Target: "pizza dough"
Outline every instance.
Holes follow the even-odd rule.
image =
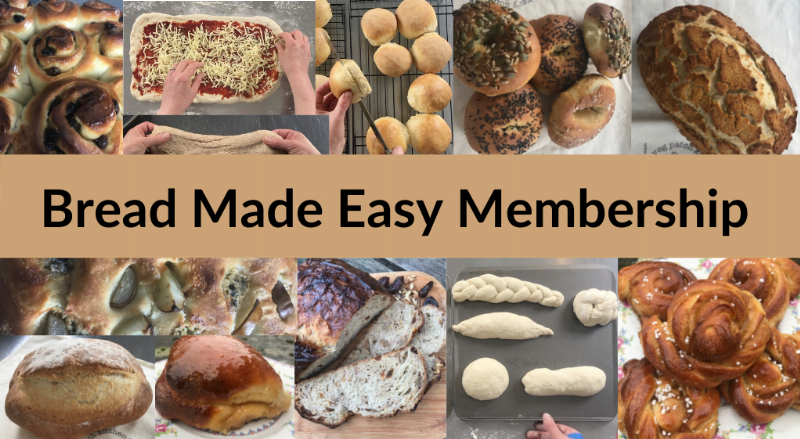
[[[161,145],[150,147],[149,151],[154,154],[172,154],[195,155],[220,154],[234,155],[245,154],[282,154],[286,152],[270,148],[264,144],[262,139],[266,136],[271,137],[281,137],[271,131],[263,130],[235,136],[205,135],[185,132],[171,127],[157,126],[153,131],[151,135],[166,133],[170,134],[170,139],[165,143]]]
[[[145,27],[150,24],[161,22],[181,23],[191,21],[220,21],[237,23],[244,25],[248,23],[260,24],[270,29],[276,39],[278,34],[282,33],[282,29],[276,22],[269,18],[261,16],[245,17],[229,17],[213,16],[202,14],[175,16],[159,13],[146,13],[139,16],[134,23],[130,38],[130,49],[129,56],[133,70],[137,70],[137,56],[142,47]],[[236,95],[227,97],[217,94],[208,94],[198,93],[192,103],[214,103],[231,104],[243,102],[259,102],[265,99],[277,91],[283,71],[276,53],[274,63],[275,68],[278,72],[278,76],[265,93],[247,97]],[[160,102],[162,94],[151,90],[141,93],[137,88],[139,83],[133,76],[130,81],[132,95],[137,99],[143,101]]]
[[[468,337],[482,339],[496,338],[503,339],[519,340],[536,338],[543,335],[554,335],[552,330],[536,323],[527,317],[505,312],[498,312],[484,314],[471,318],[453,326],[453,330]]]
[[[573,310],[580,321],[586,326],[605,325],[617,318],[618,306],[618,302],[617,295],[611,291],[605,291],[592,288],[578,293],[573,302]]]
[[[591,396],[601,391],[605,387],[606,377],[604,372],[598,368],[589,366],[582,366],[555,370],[543,368],[530,371],[523,377],[522,382],[525,387],[525,392],[534,396],[552,396],[556,395]]]
[[[502,395],[508,386],[509,378],[506,368],[499,361],[489,358],[481,358],[470,363],[464,370],[462,380],[462,385],[466,393],[475,399],[483,401],[495,399]]]

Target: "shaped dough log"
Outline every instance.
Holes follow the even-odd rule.
[[[600,290],[592,288],[578,293],[573,302],[573,310],[580,321],[586,326],[605,325],[617,318],[618,312],[618,302],[617,295],[611,291]]]
[[[542,335],[554,335],[552,330],[536,323],[527,317],[505,312],[483,314],[469,319],[453,326],[453,330],[468,337],[482,339],[496,338],[517,340],[537,338]]]
[[[205,135],[186,132],[173,128],[164,126],[157,126],[150,135],[156,135],[162,133],[167,133],[171,136],[168,141],[160,145],[150,147],[149,151],[154,154],[176,154],[187,155],[224,154],[228,155],[237,154],[285,154],[285,151],[273,149],[265,145],[263,141],[263,137],[281,137],[270,131],[262,130],[240,135],[232,136]]]
[[[524,301],[538,303],[545,306],[556,307],[560,306],[564,300],[563,295],[544,286],[524,281],[511,277],[500,277],[490,274],[486,274],[481,276],[457,282],[452,289],[453,298],[458,302],[462,302],[466,300],[475,301],[484,301],[492,303],[499,303],[503,302],[518,303]]]
[[[553,370],[544,368],[531,370],[523,377],[522,382],[525,387],[525,392],[534,396],[552,396],[556,395],[591,396],[601,391],[605,387],[606,377],[604,372],[598,368],[589,366],[576,367]]]

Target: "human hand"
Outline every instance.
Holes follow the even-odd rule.
[[[391,149],[391,155],[405,155],[401,146],[397,146]]]
[[[161,107],[157,114],[162,115],[181,115],[191,104],[199,89],[204,76],[202,72],[198,73],[193,80],[191,79],[193,74],[205,64],[189,60],[184,60],[174,65],[170,70],[164,84],[163,90]]]
[[[296,75],[302,75],[308,78],[308,71],[310,63],[310,45],[308,37],[299,30],[291,32],[283,32],[277,36],[283,40],[283,44],[279,41],[276,45],[279,60],[284,71],[289,79]]]
[[[148,147],[160,145],[166,142],[170,137],[168,133],[163,133],[156,135],[150,135],[157,126],[149,122],[144,122],[129,130],[123,139],[123,155],[144,154]]]
[[[316,89],[316,113],[319,115],[328,115],[338,105],[338,98],[332,93],[329,80],[325,82]]]
[[[346,112],[350,105],[352,100],[352,91],[345,91],[338,99],[333,110],[329,112],[329,154],[342,154],[346,142],[345,135],[345,120]]]
[[[288,154],[295,154],[299,155],[306,154],[318,155],[320,153],[302,133],[287,129],[278,129],[272,131],[281,138],[271,137],[264,137],[263,140],[265,144],[271,148],[284,151]]]
[[[527,433],[527,439],[582,439],[582,435],[576,430],[563,424],[556,424],[551,415],[545,413],[543,416],[543,422],[535,424],[535,430],[529,431]]]

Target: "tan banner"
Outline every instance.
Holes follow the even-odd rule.
[[[683,256],[717,255],[736,256],[796,256],[800,250],[800,237],[795,228],[800,211],[794,189],[800,157],[752,157],[550,156],[494,157],[470,156],[415,157],[238,156],[42,157],[7,156],[0,158],[0,257],[68,256],[73,257],[149,257],[171,255],[202,257],[338,256],[427,257],[602,257],[639,254]],[[45,227],[45,190],[53,190],[51,221],[65,220],[63,190],[70,194],[71,223],[64,227]],[[494,194],[496,201],[481,225],[467,202],[465,227],[460,227],[465,190],[479,214]],[[174,227],[155,227],[151,206],[163,199],[156,211],[156,222],[167,222],[172,203]],[[344,202],[362,211],[349,211],[345,219],[365,226],[342,227]],[[221,213],[218,224],[211,221],[228,194],[230,204]],[[553,205],[559,202],[558,227],[553,227]],[[686,213],[681,215],[681,189],[686,189]],[[343,190],[364,190],[364,195],[343,196]],[[287,223],[286,204],[290,204],[292,228]],[[195,225],[195,209],[199,209],[202,225]],[[234,227],[230,226],[231,205],[235,205]],[[174,202],[168,203],[168,189],[174,189]],[[130,200],[139,200],[146,213],[139,215],[140,208]],[[698,205],[702,211],[702,227],[698,227]],[[603,208],[604,220],[598,221],[598,206]],[[286,202],[288,188],[292,189],[292,203]],[[581,207],[581,189],[585,189],[585,201]],[[424,218],[432,216],[440,200],[435,220]]]

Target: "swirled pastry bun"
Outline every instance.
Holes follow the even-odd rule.
[[[20,39],[10,32],[4,32],[0,34],[0,96],[12,99],[24,105],[32,98],[34,94],[27,71],[24,67],[24,59],[26,51],[26,45]]]
[[[36,31],[39,32],[53,26],[60,26],[75,30],[81,30],[82,24],[80,20],[80,8],[78,4],[69,0],[43,0],[34,6],[34,15]]]
[[[7,0],[0,3],[0,32],[11,32],[23,41],[28,41],[36,32],[34,20],[34,8],[29,0]]]
[[[87,24],[84,28],[84,34],[88,37],[93,48],[96,52],[97,56],[95,60],[95,72],[100,74],[101,80],[104,82],[109,82],[102,78],[114,78],[122,76],[123,60],[123,27],[122,23],[109,21],[110,22],[94,22]]]
[[[226,434],[252,420],[264,417],[274,418],[291,408],[291,396],[284,389],[282,380],[262,355],[251,346],[232,336],[205,336],[184,336],[174,344],[163,372],[156,383],[156,409],[165,418],[179,420],[189,425]]]
[[[95,79],[102,73],[101,68],[95,61],[97,56],[96,48],[90,43],[89,39],[85,34],[59,26],[54,26],[35,35],[26,47],[25,65],[35,92],[39,93],[49,84],[62,79],[74,77]]]
[[[82,30],[87,24],[95,22],[117,22],[121,23],[122,11],[104,2],[96,0],[91,0],[82,4],[79,9],[80,21],[80,26]]]
[[[4,97],[0,97],[0,155],[7,153],[13,153],[14,148],[13,144],[16,140],[16,136],[19,130],[22,107],[18,102]]]

